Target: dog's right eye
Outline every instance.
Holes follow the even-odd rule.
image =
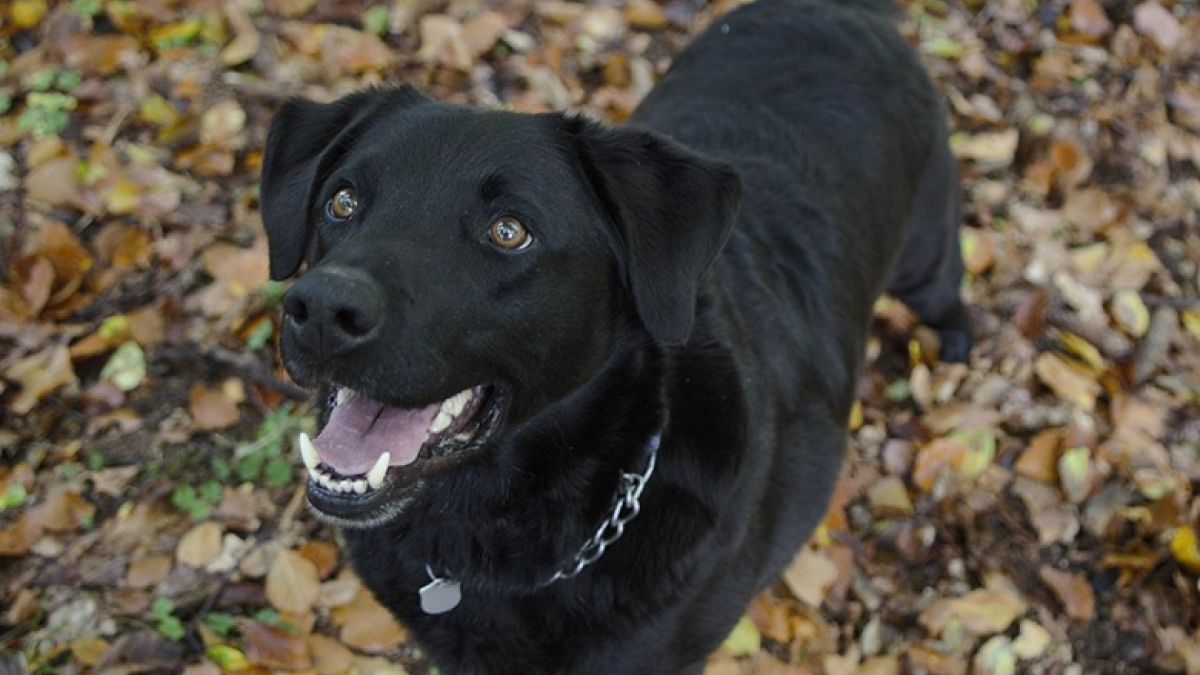
[[[352,217],[358,208],[358,197],[357,192],[352,188],[346,187],[337,191],[325,206],[330,217],[337,220],[346,220]]]

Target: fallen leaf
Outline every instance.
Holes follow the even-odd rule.
[[[242,619],[237,623],[243,639],[243,648],[246,659],[252,664],[266,668],[293,671],[306,669],[312,666],[313,661],[308,642],[301,636],[287,632],[279,628],[249,619]]]
[[[1020,455],[1014,465],[1014,471],[1018,474],[1036,480],[1049,483],[1057,482],[1058,476],[1058,451],[1062,436],[1060,429],[1051,428],[1041,431],[1032,439]]]
[[[992,635],[1005,631],[1012,622],[1022,615],[1028,606],[1025,600],[1013,589],[1000,587],[973,590],[960,597],[939,599],[919,614],[919,622],[934,635],[939,635],[951,621],[959,621],[967,631],[980,636]]]
[[[1019,658],[1029,660],[1040,658],[1050,646],[1052,639],[1050,633],[1039,623],[1033,620],[1026,619],[1021,621],[1018,636],[1013,640],[1012,647],[1013,651]]]
[[[1150,326],[1150,313],[1138,292],[1127,289],[1123,289],[1115,292],[1110,303],[1110,312],[1116,325],[1127,334],[1133,337],[1141,337],[1145,335]]]
[[[126,392],[132,391],[141,385],[147,374],[147,366],[144,352],[139,344],[134,341],[127,341],[119,346],[110,357],[101,370],[101,378],[109,381],[119,389]]]
[[[406,640],[408,636],[407,632],[384,607],[380,605],[366,589],[362,589],[352,603],[345,606],[334,608],[331,613],[335,625],[339,626],[339,636],[344,644],[352,648],[368,652],[381,652],[392,648]]]
[[[962,160],[968,160],[978,163],[986,169],[1000,169],[1010,166],[1014,160],[1020,137],[1019,130],[1011,128],[1000,131],[979,133],[972,135],[955,134],[951,139],[951,146],[955,156]]]
[[[1064,608],[1068,617],[1074,620],[1084,622],[1091,621],[1095,614],[1095,597],[1090,584],[1084,576],[1063,571],[1047,566],[1042,566],[1039,571],[1039,577],[1055,595]]]
[[[760,650],[761,644],[761,636],[754,622],[747,616],[742,616],[723,643],[722,647],[735,657],[747,656]]]
[[[1035,362],[1035,371],[1039,379],[1051,389],[1058,398],[1076,405],[1082,410],[1090,412],[1095,408],[1096,400],[1102,389],[1095,377],[1080,367],[1052,353],[1044,352],[1038,356]]]
[[[913,512],[913,506],[903,480],[896,476],[886,476],[872,483],[867,490],[867,499],[874,513],[909,515]]]
[[[1134,25],[1138,32],[1149,37],[1164,52],[1171,52],[1178,42],[1181,35],[1181,29],[1178,21],[1171,13],[1155,0],[1140,3],[1134,10]]]
[[[998,635],[990,638],[977,650],[972,660],[972,675],[1012,675],[1016,672],[1017,658],[1012,648],[1012,641],[1006,636]]]
[[[320,581],[316,567],[311,561],[295,551],[283,548],[275,557],[266,578],[266,594],[268,599],[276,609],[297,614],[306,612],[313,607],[320,594]]]
[[[335,675],[348,672],[353,661],[354,656],[352,652],[340,642],[332,638],[316,633],[305,636],[312,659],[312,668],[319,675]]]
[[[132,560],[127,569],[124,583],[131,588],[146,589],[155,587],[166,579],[173,566],[172,556],[167,555],[152,555]]]
[[[203,568],[219,556],[222,549],[222,528],[217,522],[207,521],[194,526],[182,536],[176,549],[176,558],[182,563],[195,568]]]
[[[473,52],[465,37],[462,24],[451,16],[436,14],[421,17],[419,24],[421,46],[418,52],[418,57],[427,63],[435,63],[467,72],[474,63]]]
[[[1068,12],[1071,26],[1077,31],[1093,39],[1099,39],[1109,34],[1112,30],[1112,24],[1105,13],[1104,8],[1094,0],[1072,0]]]
[[[43,502],[34,509],[40,526],[46,530],[59,533],[73,532],[89,526],[93,523],[96,510],[95,506],[77,492],[64,485],[56,485],[49,489]]]
[[[509,22],[505,15],[498,12],[489,10],[477,14],[462,24],[461,36],[472,56],[478,58],[492,49],[509,28]]]
[[[653,0],[630,0],[625,5],[624,16],[629,25],[637,29],[656,30],[668,27],[669,20],[666,13],[660,5]]]
[[[1187,525],[1177,528],[1170,542],[1170,549],[1176,561],[1192,573],[1200,573],[1200,545],[1198,541],[1196,531],[1193,527]]]
[[[223,387],[212,387],[198,383],[192,386],[189,395],[189,412],[193,419],[194,428],[198,431],[210,431],[228,427],[239,421],[240,415],[236,401],[231,398]]]
[[[804,547],[797,553],[784,573],[783,577],[788,587],[797,598],[812,607],[820,607],[828,591],[838,576],[837,567],[826,552],[812,547]]]

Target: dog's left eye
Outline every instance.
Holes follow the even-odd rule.
[[[533,239],[526,227],[519,221],[514,218],[508,216],[497,219],[488,229],[488,239],[495,245],[503,249],[512,251],[525,249],[532,243]]]
[[[359,204],[357,192],[352,188],[346,187],[337,191],[329,201],[326,206],[329,215],[335,219],[340,220],[346,220],[352,217],[356,211]]]

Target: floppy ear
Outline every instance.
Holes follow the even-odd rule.
[[[618,259],[623,261],[625,281],[632,294],[641,321],[652,336],[667,344],[685,343],[692,329],[700,279],[728,239],[741,198],[741,180],[730,165],[701,155],[658,133],[630,126],[609,128],[580,117],[567,118],[588,180],[607,213],[619,241]]]
[[[320,177],[349,147],[362,128],[379,112],[427,99],[409,86],[388,90],[368,90],[349,95],[329,104],[322,104],[299,98],[289,99],[273,117],[264,151],[261,182],[261,212],[268,239],[270,263],[269,270],[271,279],[282,280],[295,274],[303,260],[312,234],[311,193]]]

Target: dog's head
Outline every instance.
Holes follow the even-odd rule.
[[[267,140],[262,177],[262,213],[269,241],[271,277],[283,280],[308,267],[285,297],[281,346],[285,365],[298,381],[323,389],[328,399],[327,422],[315,442],[301,442],[313,478],[309,486],[311,504],[343,525],[377,524],[403,511],[427,481],[469,457],[485,454],[518,426],[588,382],[603,367],[619,325],[633,325],[662,344],[684,343],[691,330],[699,280],[729,235],[740,192],[736,174],[726,165],[706,159],[659,135],[634,128],[607,128],[579,117],[483,111],[437,103],[408,88],[364,91],[327,105],[292,99],[276,115]]]

